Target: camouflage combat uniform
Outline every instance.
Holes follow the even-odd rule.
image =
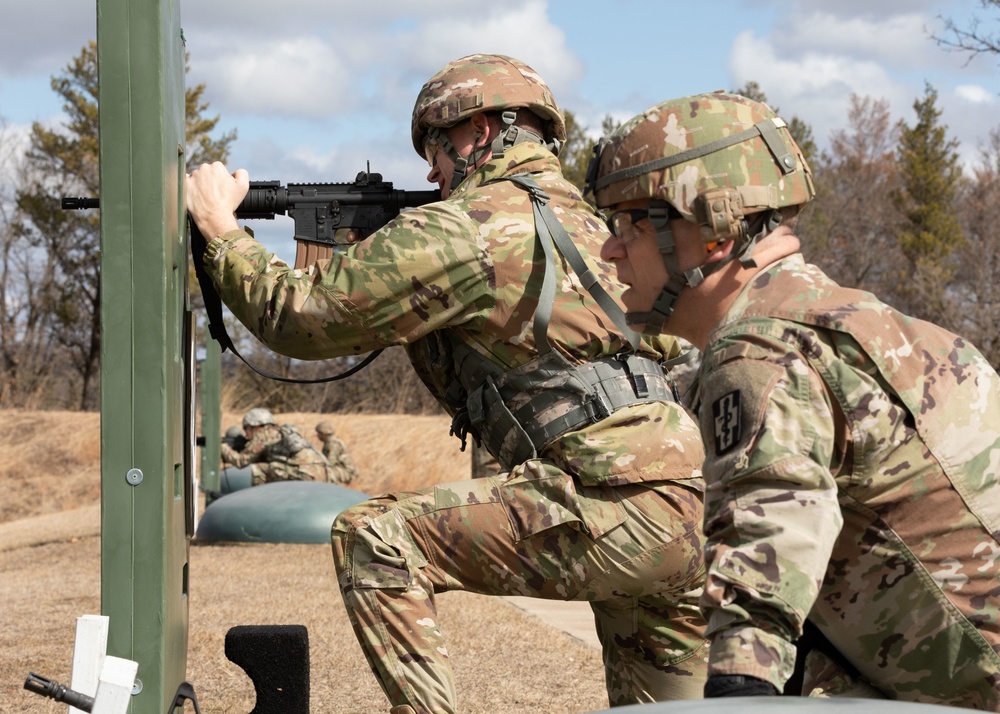
[[[344,485],[350,484],[358,474],[358,470],[343,441],[333,435],[328,435],[323,438],[322,452],[329,462],[329,482]]]
[[[1000,429],[1000,379],[972,345],[936,326],[901,315],[866,292],[841,288],[796,254],[762,270],[737,298],[711,336],[698,379],[695,399],[707,452],[705,467],[708,576],[702,601],[712,638],[710,674],[748,674],[782,687],[792,671],[796,640],[807,616],[857,671],[858,678],[890,698],[998,711],[1000,707]],[[805,682],[804,694],[833,695],[850,682],[841,671],[840,681]],[[820,667],[807,662],[807,677]]]
[[[284,441],[280,427],[275,424],[261,425],[242,451],[235,451],[226,443],[221,444],[221,454],[223,461],[238,468],[250,465],[252,476],[252,484],[256,486],[263,483],[288,480],[327,481],[328,462],[316,449],[307,447],[292,453],[282,445]]]
[[[584,429],[564,434],[534,459],[513,465],[509,473],[374,499],[342,513],[333,527],[334,556],[343,596],[366,657],[392,703],[423,712],[454,712],[457,706],[451,667],[435,613],[434,594],[452,589],[591,602],[602,641],[610,702],[619,704],[656,699],[701,697],[708,655],[697,600],[703,578],[701,520],[703,450],[696,424],[678,404],[657,400],[625,408]],[[423,380],[451,412],[445,392],[456,376],[450,346],[463,344],[505,370],[522,367],[538,356],[531,327],[545,268],[527,193],[504,177],[528,171],[551,198],[550,205],[597,275],[620,294],[621,287],[595,258],[607,233],[604,225],[561,174],[556,156],[538,144],[526,141],[471,173],[448,200],[404,212],[371,238],[306,271],[290,269],[241,232],[228,233],[209,243],[206,264],[231,310],[269,347],[284,354],[313,360],[403,344]],[[576,364],[618,353],[626,343],[574,275],[556,258],[557,288],[548,336],[554,350]],[[658,338],[640,347],[644,355],[659,360],[677,351],[672,338]]]

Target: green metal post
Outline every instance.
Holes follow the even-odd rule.
[[[109,616],[108,654],[139,662],[131,711],[140,714],[163,714],[185,677],[188,617],[188,550],[192,516],[190,476],[193,436],[189,413],[194,356],[191,348],[193,325],[188,304],[186,230],[182,188],[185,144],[184,55],[178,0],[97,0],[100,134],[102,302],[102,468],[102,613]]]
[[[221,350],[218,342],[206,335],[205,356],[201,363],[199,373],[199,390],[201,421],[201,432],[204,442],[201,452],[200,469],[201,488],[207,492],[219,490],[220,478],[221,397]]]

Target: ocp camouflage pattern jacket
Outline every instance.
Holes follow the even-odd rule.
[[[706,452],[705,473],[709,573],[702,602],[712,636],[711,673],[750,674],[782,686],[790,674],[803,621],[808,616],[866,679],[889,697],[997,710],[1000,699],[1000,378],[974,346],[939,327],[901,314],[866,292],[841,287],[796,254],[765,268],[744,289],[711,336],[694,390]]]
[[[305,360],[362,354],[378,348],[403,345],[423,381],[450,411],[443,393],[454,380],[455,370],[447,352],[450,339],[458,339],[504,370],[523,366],[537,356],[531,328],[545,267],[527,192],[504,178],[515,173],[528,173],[551,198],[550,207],[612,296],[625,290],[598,256],[608,231],[602,220],[562,176],[557,158],[543,146],[521,143],[474,171],[447,200],[408,210],[367,239],[304,271],[290,268],[243,231],[230,232],[209,241],[205,263],[226,305],[255,336],[276,352]],[[596,424],[561,436],[541,454],[590,484],[611,484],[653,480],[698,480],[703,453],[696,425],[681,407],[664,401],[624,408]],[[548,336],[553,347],[574,364],[622,351],[625,341],[561,258],[556,265],[558,284]],[[677,354],[676,341],[666,337],[641,343],[641,353],[658,361]]]

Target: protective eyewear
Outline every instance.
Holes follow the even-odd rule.
[[[650,205],[646,208],[625,209],[613,212],[607,219],[607,226],[612,235],[626,241],[634,239],[638,234],[636,227],[639,222],[645,220],[650,220],[655,229],[661,228],[668,219],[681,217],[680,213],[668,203]]]
[[[634,238],[636,234],[635,229],[636,224],[643,220],[647,220],[649,216],[649,209],[624,209],[612,213],[607,219],[607,226],[613,236],[626,240]]]

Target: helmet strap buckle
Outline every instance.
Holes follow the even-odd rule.
[[[502,124],[497,136],[491,144],[492,159],[501,158],[507,150],[520,143],[530,141],[546,146],[558,154],[558,140],[554,139],[554,145],[546,144],[544,139],[531,130],[513,125],[517,117],[517,110],[506,110],[501,113]]]

